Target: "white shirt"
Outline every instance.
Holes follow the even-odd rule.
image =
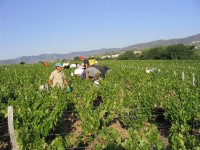
[[[84,69],[79,68],[74,70],[74,75],[76,75],[80,76],[84,71]]]
[[[65,80],[64,72],[63,71],[59,72],[56,70],[54,70],[51,74],[49,78],[51,81],[52,79],[53,85],[52,87],[54,87],[58,84],[61,88],[62,90],[64,87],[64,78]]]

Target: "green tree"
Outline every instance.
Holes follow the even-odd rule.
[[[130,50],[128,52],[127,50],[124,54],[120,55],[118,59],[121,60],[131,60],[136,58],[134,52]]]
[[[74,59],[74,61],[79,61],[79,59],[80,61],[79,56],[76,56]]]
[[[147,54],[148,55],[147,58],[150,59],[157,59],[155,60],[163,59],[163,49],[165,48],[161,47],[154,47],[156,48],[151,48]]]
[[[193,48],[195,47],[190,46],[186,46],[182,44],[177,44],[179,45],[172,45],[167,47],[164,53],[164,55],[166,58],[167,59],[190,59],[194,57],[194,53]]]

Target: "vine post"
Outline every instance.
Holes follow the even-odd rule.
[[[14,132],[13,119],[13,106],[8,106],[8,131],[10,136],[12,147],[13,150],[18,150],[19,149],[16,139]]]
[[[184,72],[182,72],[182,81],[184,81],[185,77]]]
[[[195,85],[195,74],[194,73],[192,74],[193,78],[193,83],[192,81],[194,87]]]

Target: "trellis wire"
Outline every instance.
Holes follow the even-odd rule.
[[[71,132],[63,132],[61,133],[52,133],[48,135],[51,136],[57,135],[55,136],[62,135],[72,135],[70,134],[75,135],[86,135],[82,133],[75,133],[75,134]],[[170,126],[159,126],[157,127],[158,131],[160,129],[169,129],[172,127]],[[194,133],[190,135],[200,136],[200,133],[194,134]]]
[[[0,138],[5,137],[9,137],[9,135],[7,134],[3,134],[5,135],[0,135]]]
[[[6,122],[2,122],[4,123],[0,123],[0,125],[3,125],[8,123]]]

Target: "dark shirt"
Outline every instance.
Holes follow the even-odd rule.
[[[88,67],[90,66],[89,63],[90,62],[86,59],[83,60],[84,65],[84,69],[86,69],[86,65],[87,63]]]
[[[105,71],[106,74],[107,71],[111,71],[111,69],[109,67],[105,66],[103,66],[103,67]]]

